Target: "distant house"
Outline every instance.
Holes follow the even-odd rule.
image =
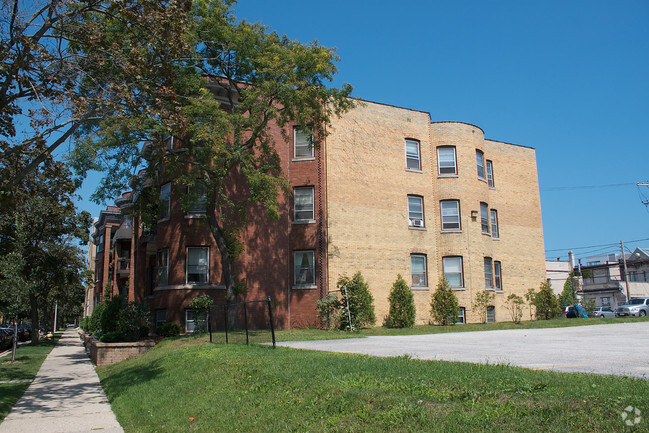
[[[546,260],[546,277],[551,286],[553,291],[556,295],[560,295],[562,293],[565,283],[573,269],[573,267],[570,261],[561,261],[558,257],[556,261],[550,260]]]
[[[597,306],[610,306],[614,308],[624,303],[628,298],[649,296],[649,250],[638,248],[633,253],[626,255],[626,264],[628,279],[628,290],[624,267],[624,261],[620,255],[613,254],[600,257],[593,257],[586,259],[586,265],[581,267],[582,273],[586,275],[583,279],[583,284],[578,293],[588,299],[592,299]]]

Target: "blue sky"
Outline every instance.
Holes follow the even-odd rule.
[[[506,0],[440,1],[330,0],[325,3],[305,0],[240,0],[235,7],[237,18],[262,23],[300,42],[318,40],[321,45],[337,48],[339,72],[334,86],[349,81],[354,87],[354,97],[429,112],[433,121],[453,120],[475,124],[484,130],[487,138],[536,148],[543,218],[546,257],[567,259],[567,251],[572,248],[578,257],[619,251],[619,241],[623,239],[627,248],[649,247],[649,210],[640,201],[649,199],[649,188],[635,185],[649,180],[649,94],[649,0],[536,1]],[[100,208],[84,200],[81,205],[96,215]],[[89,197],[93,181],[89,181],[81,194]]]

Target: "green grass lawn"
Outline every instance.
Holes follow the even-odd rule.
[[[21,380],[33,380],[38,372],[41,365],[60,337],[61,334],[56,334],[55,338],[51,341],[43,341],[39,345],[24,344],[17,348],[16,357],[16,361],[12,363],[10,354],[0,358],[0,382]],[[0,383],[0,420],[3,420],[9,413],[12,407],[24,393],[31,383],[22,381],[21,383]]]
[[[325,353],[255,345],[209,344],[204,336],[166,340],[142,356],[97,369],[113,409],[126,432],[302,432],[317,431],[340,432],[429,431],[452,432],[478,431],[507,432],[625,431],[621,413],[628,406],[640,408],[645,418],[632,431],[649,431],[649,382],[630,378],[534,371],[501,365],[486,365],[414,360],[407,357],[380,358],[358,355]]]

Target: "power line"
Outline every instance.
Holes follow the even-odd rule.
[[[593,185],[575,186],[555,187],[541,188],[542,191],[552,191],[571,190],[590,189],[609,188],[618,187],[635,186],[639,185],[635,183],[622,183],[620,184]]]
[[[619,242],[612,243],[588,246],[565,248],[545,250],[546,253],[550,252],[561,251],[571,251],[596,248],[607,248],[617,246],[619,245]],[[649,240],[649,238],[644,238],[646,239],[642,239],[627,241],[623,241],[626,243],[630,243],[641,242]]]

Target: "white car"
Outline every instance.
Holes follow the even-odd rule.
[[[592,316],[594,317],[609,318],[613,318],[616,316],[614,311],[609,307],[598,307],[593,311]]]

